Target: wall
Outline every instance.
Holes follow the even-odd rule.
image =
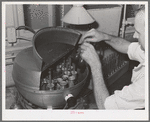
[[[112,35],[118,36],[120,28],[120,23],[121,17],[122,7],[120,6],[115,7],[117,6],[113,7],[109,7],[108,9],[108,7],[96,9],[89,9],[88,11],[95,20],[96,21],[98,25],[97,29],[106,33],[108,33]]]
[[[23,8],[24,8],[25,24],[26,25],[34,29],[38,29],[40,28],[47,27],[48,25],[48,15],[49,17],[48,10],[48,6],[46,5],[24,5]]]

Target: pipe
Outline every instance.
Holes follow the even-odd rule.
[[[13,59],[16,58],[16,54],[15,56],[9,56],[5,58],[5,60],[9,59]]]
[[[124,6],[124,12],[122,25],[122,38],[124,38],[125,29],[126,23],[126,3]]]
[[[11,62],[6,62],[6,66],[9,65],[13,65],[15,63]]]
[[[64,5],[61,5],[61,20],[64,16]],[[62,20],[61,22],[61,26],[64,27],[64,24]]]

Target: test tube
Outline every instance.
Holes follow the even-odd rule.
[[[46,90],[47,82],[45,78],[44,78],[41,85],[41,90]]]
[[[74,63],[72,64],[73,68],[73,72],[77,71],[76,70],[76,67]]]
[[[52,82],[54,85],[54,90],[57,90],[57,79],[53,79],[55,80],[52,80]]]
[[[64,81],[68,79],[68,74],[67,76],[66,74],[62,76],[62,78]]]
[[[57,65],[56,67],[56,71],[59,73],[61,70],[61,65]]]
[[[67,84],[67,82],[62,80],[62,81],[59,82],[61,86],[61,89],[65,89],[65,87]]]
[[[48,72],[49,78],[49,82],[51,85],[52,81],[51,74],[51,70],[50,68]]]
[[[71,69],[72,61],[71,57],[69,57],[69,58],[69,66]]]
[[[74,86],[75,76],[71,75],[73,76],[71,76],[68,78],[69,82],[68,81],[69,87],[73,87]]]

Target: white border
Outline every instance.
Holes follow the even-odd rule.
[[[59,1],[55,2],[42,2],[36,1],[38,2],[2,2],[2,16],[3,14],[2,21],[2,46],[3,44],[2,49],[2,97],[3,95],[2,104],[2,120],[48,120],[148,120],[149,114],[149,109],[148,94],[147,94],[146,95],[146,102],[147,100],[146,106],[146,110],[101,110],[64,110],[66,111],[60,110],[5,110],[5,64],[5,5],[8,4],[59,4],[57,3],[62,4],[145,4],[146,8],[146,15],[148,15],[148,2],[142,2],[144,1],[139,2],[135,1],[130,2],[122,1],[119,2],[115,1],[109,2],[111,1],[104,1],[100,2],[96,1],[88,2],[78,2],[80,1],[74,2],[63,2]],[[147,80],[148,82],[148,62],[146,62],[146,82]],[[147,53],[145,55],[146,61],[148,61],[148,46],[146,43],[146,47],[145,49]],[[147,36],[145,37],[148,41],[148,26],[146,26],[146,34]],[[146,84],[146,93],[147,93],[149,85],[147,81]],[[144,16],[146,17],[146,25],[148,25],[148,16]],[[85,114],[78,114],[78,112],[82,112]],[[76,113],[74,114],[70,114],[74,111]]]
[[[50,2],[42,1],[44,2],[38,1],[33,1],[31,2],[27,1],[23,2],[19,1],[21,2],[3,2],[1,3],[8,4],[58,4],[62,5],[71,4],[145,4],[149,2],[145,1],[147,2],[143,1],[139,1],[141,2],[137,1],[62,1]]]

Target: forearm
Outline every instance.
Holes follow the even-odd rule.
[[[105,109],[104,106],[105,99],[109,96],[109,93],[104,82],[103,76],[102,73],[101,65],[99,64],[95,66],[92,66],[91,69],[93,81],[94,93],[96,102],[99,109]]]
[[[128,46],[130,45],[130,42],[122,38],[113,36],[112,35],[104,34],[104,41],[115,49],[119,52],[124,53],[126,54],[128,50]]]

